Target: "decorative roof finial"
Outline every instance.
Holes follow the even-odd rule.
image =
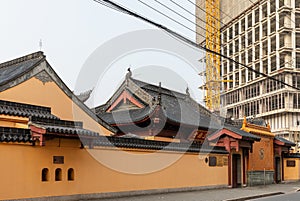
[[[126,70],[128,71],[126,75],[126,79],[127,79],[131,78],[132,74],[130,67]]]
[[[186,94],[189,98],[190,96],[190,94],[188,86],[186,89]]]
[[[162,90],[161,86],[161,82],[159,82],[158,96],[157,98],[159,106],[161,103],[161,94]]]

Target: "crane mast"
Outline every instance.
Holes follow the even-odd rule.
[[[210,52],[206,52],[206,92],[206,104],[207,108],[214,112],[219,112],[220,108],[220,93],[221,89],[220,66],[220,56]],[[220,53],[220,0],[205,0],[206,14],[206,48],[214,51],[215,52]]]

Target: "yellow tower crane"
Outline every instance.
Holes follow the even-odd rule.
[[[220,76],[220,56],[210,52],[206,52],[206,82],[205,86],[206,90],[206,98],[205,96],[206,105],[211,111],[218,112],[220,109],[220,93],[221,89],[220,82],[221,81]],[[206,14],[206,48],[214,51],[215,52],[220,53],[220,22],[220,0],[205,0]]]

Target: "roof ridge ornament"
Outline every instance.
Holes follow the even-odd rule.
[[[132,77],[132,74],[130,66],[127,70],[128,71],[126,75],[126,79],[128,79]]]
[[[157,99],[158,103],[158,105],[161,105],[161,95],[162,91],[161,82],[159,82],[158,95]]]

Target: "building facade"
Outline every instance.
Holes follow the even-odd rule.
[[[239,8],[236,15],[230,16],[230,20],[226,19],[222,24],[221,35],[221,53],[261,73],[263,73],[295,87],[300,87],[300,52],[298,48],[300,48],[300,0],[271,0],[269,1],[253,1],[254,3],[246,4],[243,9]],[[300,96],[299,91],[285,85],[281,83],[265,77],[233,62],[221,59],[221,74],[223,80],[235,80],[232,82],[226,82],[222,83],[222,95],[221,100],[222,106],[226,108],[228,116],[237,119],[245,117],[261,117],[271,125],[272,132],[297,143],[299,142],[300,120]],[[221,9],[225,14],[228,6],[221,3]],[[235,10],[231,8],[228,12]]]

